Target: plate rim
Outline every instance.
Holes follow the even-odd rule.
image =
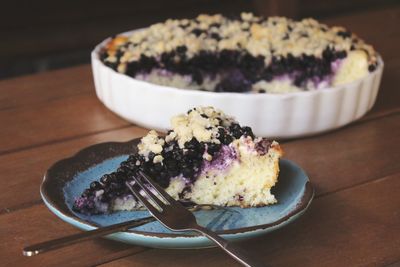
[[[43,200],[50,211],[63,220],[68,219],[76,222],[87,227],[97,228],[101,226],[93,222],[89,222],[78,217],[70,210],[65,201],[65,197],[63,193],[63,185],[69,181],[78,173],[96,165],[108,159],[126,154],[131,154],[136,152],[136,144],[140,141],[140,137],[124,142],[104,142],[88,146],[80,150],[73,155],[55,162],[45,173],[40,188],[40,194]],[[301,198],[296,207],[283,217],[271,223],[226,230],[216,231],[217,234],[224,235],[243,234],[259,230],[265,230],[276,227],[295,218],[305,212],[312,201],[314,196],[314,189],[305,172],[298,165],[291,161],[286,159],[281,159],[281,161],[286,161],[300,168],[307,178]],[[172,233],[159,233],[143,231],[138,231],[129,229],[121,232],[139,235],[143,237],[174,238],[197,238],[202,236],[199,234],[185,235],[178,232]],[[69,180],[60,179],[57,174],[62,173],[66,169],[70,168],[75,167],[72,171],[68,170],[66,174]],[[81,159],[91,159],[89,163]],[[53,211],[53,209],[57,210],[58,214]],[[77,225],[71,224],[77,227]]]

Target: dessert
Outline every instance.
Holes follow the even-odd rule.
[[[169,20],[129,34],[116,36],[109,41],[100,53],[100,58],[103,63],[118,72],[146,82],[180,88],[218,92],[238,92],[281,93],[314,90],[346,84],[363,77],[375,70],[378,64],[377,54],[373,48],[353,33],[342,27],[329,27],[312,19],[297,21],[281,17],[264,18],[255,16],[250,13],[242,13],[240,17],[233,19],[218,15],[200,15],[195,19]]]
[[[277,142],[254,136],[250,127],[242,127],[231,117],[212,107],[197,107],[184,114],[173,117],[171,121],[173,129],[165,136],[160,136],[153,130],[143,137],[137,147],[138,152],[129,156],[127,160],[123,161],[115,172],[106,174],[90,184],[86,190],[75,201],[73,209],[81,213],[94,214],[108,213],[120,210],[135,210],[143,208],[141,204],[130,192],[125,185],[126,180],[136,187],[133,177],[140,170],[149,175],[173,197],[183,201],[188,201],[198,204],[211,204],[225,206],[253,207],[273,204],[277,201],[270,190],[277,182],[279,170],[279,159],[282,155],[282,150]]]

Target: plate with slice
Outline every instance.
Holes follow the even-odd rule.
[[[254,136],[250,127],[242,126],[231,117],[211,107],[197,107],[186,114],[178,115],[172,119],[173,129],[164,137],[151,130],[145,137],[125,142],[111,142],[94,145],[83,149],[73,156],[55,163],[46,173],[41,188],[41,195],[47,207],[61,219],[83,230],[90,230],[100,227],[131,220],[139,220],[150,215],[138,200],[130,194],[123,184],[127,181],[135,187],[133,177],[138,170],[146,172],[173,197],[182,201],[198,204],[210,204],[219,206],[211,210],[199,210],[194,213],[199,224],[216,232],[229,240],[241,240],[268,233],[289,224],[305,212],[313,199],[314,191],[306,172],[293,162],[282,158],[282,149],[277,142]],[[107,238],[137,245],[162,248],[197,248],[214,246],[208,239],[195,233],[175,233],[155,221],[141,226],[107,236]]]

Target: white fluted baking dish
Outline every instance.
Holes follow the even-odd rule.
[[[377,95],[383,70],[383,62],[380,58],[378,67],[372,72],[363,78],[350,83],[332,88],[310,91],[282,94],[217,93],[193,90],[187,90],[158,85],[135,79],[123,74],[118,73],[103,64],[99,58],[99,52],[109,40],[109,38],[97,46],[92,52],[91,56],[94,79],[97,96],[107,108],[129,121],[141,126],[165,132],[170,126],[169,118],[177,114],[182,113],[196,106],[212,106],[222,109],[225,113],[233,115],[244,125],[251,126],[255,134],[260,136],[280,138],[291,138],[315,134],[339,128],[363,116],[374,105]]]

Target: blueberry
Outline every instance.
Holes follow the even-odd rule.
[[[198,140],[197,139],[193,137],[190,141],[187,141],[184,145],[185,148],[191,149],[195,149],[199,148],[200,144]]]
[[[136,162],[138,160],[134,159],[136,160],[129,160],[129,159],[125,161],[120,164],[121,168],[124,168],[126,171],[127,172],[131,170],[133,170],[137,169]]]
[[[106,174],[102,176],[100,180],[101,183],[105,185],[109,183],[111,180],[110,176],[111,177],[109,174]]]
[[[138,160],[138,156],[136,155],[130,155],[126,161],[129,162],[136,162]]]
[[[127,179],[127,175],[131,173],[127,172],[124,172],[118,171],[115,174],[115,182],[118,183],[122,183]]]
[[[207,146],[207,152],[211,155],[213,155],[218,152],[221,148],[221,144],[212,143],[208,143]]]
[[[127,65],[125,74],[132,77],[136,77],[134,76],[141,70],[140,63],[137,61],[131,61],[133,62],[129,62]],[[117,67],[113,68],[116,69],[116,68]]]
[[[179,45],[176,49],[179,54],[183,54],[187,51],[187,47],[184,45],[180,46]]]
[[[211,28],[214,27],[218,28],[222,25],[218,23],[213,23],[212,24],[211,23],[209,27]]]
[[[97,181],[95,181],[90,184],[90,189],[95,190],[97,190],[101,188],[103,186]]]
[[[164,188],[167,188],[169,185],[170,181],[167,177],[167,179],[159,177],[154,177],[154,179],[158,185],[159,185]]]
[[[164,169],[163,165],[160,164],[162,163],[155,163],[153,168],[154,168],[156,172],[160,172]]]
[[[197,84],[201,85],[203,82],[203,75],[198,71],[196,71],[192,73],[192,78]]]
[[[245,136],[250,136],[253,140],[255,137],[252,131],[251,127],[246,126],[245,125],[242,129]]]
[[[302,75],[297,76],[294,81],[294,83],[296,86],[301,88],[302,86],[303,88],[306,78],[304,74],[300,74]]]
[[[199,153],[199,151],[194,149],[188,149],[186,152],[186,156],[190,159],[195,159],[202,158],[202,153]]]
[[[87,197],[91,196],[93,192],[89,189],[85,189],[81,196],[83,197]]]
[[[377,65],[376,64],[372,64],[368,66],[368,69],[371,73],[372,72],[376,69]]]
[[[111,183],[109,187],[110,191],[112,191],[116,192],[125,187],[124,184],[116,182],[115,183]]]
[[[336,53],[336,57],[340,59],[345,58],[347,56],[347,52],[345,51],[340,51]]]
[[[237,139],[241,137],[243,133],[243,131],[239,124],[233,123],[230,127],[231,134],[236,138],[237,138]]]
[[[216,91],[219,92],[246,92],[250,91],[251,87],[251,82],[247,79],[246,78],[240,70],[236,69],[228,72],[222,80],[216,87]]]
[[[228,145],[233,141],[233,140],[232,136],[228,135],[225,135],[222,141],[223,144]]]
[[[213,39],[218,40],[216,41],[220,41],[222,39],[219,34],[215,33],[211,33],[210,37]]]
[[[191,33],[192,33],[198,37],[199,36],[204,32],[203,30],[196,28],[192,30]]]
[[[150,162],[151,161],[154,159],[155,155],[155,153],[151,152],[148,154],[148,158]]]
[[[184,168],[182,171],[183,176],[187,178],[193,178],[194,174],[194,170],[192,168],[186,167],[188,168]]]
[[[145,55],[142,54],[139,61],[139,65],[142,72],[143,71],[147,73],[151,71],[154,68],[158,66],[158,64],[157,60],[153,57],[149,57]]]
[[[270,147],[272,143],[268,140],[264,138],[258,142],[255,146],[256,151],[261,155],[263,155],[267,154]]]
[[[101,196],[101,202],[106,203],[110,202],[111,200],[111,199],[107,194],[103,193]]]
[[[338,34],[337,35],[343,38],[344,39],[349,38],[353,35],[352,34],[350,31],[340,31],[336,33]]]
[[[110,188],[106,188],[104,193],[103,194],[106,198],[110,199],[114,198],[116,194],[115,193],[112,188],[113,187],[108,187]]]
[[[169,177],[174,177],[179,175],[180,173],[179,169],[178,168],[176,169],[168,169],[168,173]]]
[[[183,157],[182,152],[180,151],[173,151],[172,154],[172,158],[178,161],[181,161]]]
[[[323,57],[323,58],[329,61],[331,61],[333,57],[333,50],[328,47],[323,51],[322,55]]]

